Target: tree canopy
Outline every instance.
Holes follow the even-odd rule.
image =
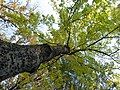
[[[16,89],[25,90],[105,90],[120,89],[120,7],[119,3],[116,4],[117,0],[92,0],[91,5],[88,1],[90,0],[51,0],[51,4],[58,17],[57,19],[54,15],[45,15],[39,12],[34,11],[34,8],[29,8],[28,5],[30,3],[29,0],[26,1],[26,5],[21,5],[19,0],[13,0],[13,3],[6,0],[0,0],[0,39],[9,42],[13,42],[19,45],[24,45],[26,44],[34,46],[40,44],[46,44],[52,46],[56,46],[60,45],[69,47],[70,51],[66,53],[62,53],[55,55],[58,57],[53,57],[48,61],[40,65],[36,72],[30,73],[25,72],[21,73],[15,77],[10,78],[2,82],[1,83],[1,89],[16,90]],[[45,26],[48,28],[47,32],[40,31],[41,26]],[[53,27],[57,25],[57,28]],[[59,48],[58,51],[59,53]]]

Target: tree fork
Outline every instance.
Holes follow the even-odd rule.
[[[32,73],[36,71],[40,65],[42,63],[50,61],[51,59],[62,54],[68,54],[70,52],[70,48],[69,47],[65,45],[63,46],[61,45],[51,46],[47,44],[35,45],[20,45],[13,43],[8,42],[1,40],[0,41],[0,82],[8,78],[13,77],[18,74],[23,72],[27,72]]]

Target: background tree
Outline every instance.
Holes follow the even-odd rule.
[[[87,0],[62,0],[58,2],[55,0],[51,0],[53,7],[58,15],[59,15],[59,19],[56,21],[53,15],[42,15],[41,13],[35,12],[31,9],[27,8],[28,0],[26,6],[21,6],[18,1],[9,2],[2,1],[0,9],[0,14],[1,22],[0,20],[1,30],[1,38],[8,41],[14,41],[18,44],[41,44],[46,43],[52,46],[57,45],[66,45],[70,47],[70,51],[67,55],[61,54],[57,57],[52,59],[48,62],[41,64],[39,68],[35,74],[24,73],[20,74],[14,78],[7,79],[6,81],[1,83],[1,88],[6,89],[12,90],[17,89],[25,89],[40,90],[38,89],[49,90],[59,89],[68,90],[77,90],[84,89],[82,90],[111,89],[115,88],[118,89],[120,88],[120,75],[113,72],[116,68],[118,72],[120,68],[119,66],[120,64],[119,48],[120,40],[119,34],[120,36],[120,8],[113,6],[117,0],[109,0],[111,1],[103,0],[93,0],[91,5]],[[39,29],[39,25],[45,25],[48,27],[49,31],[44,34]],[[2,38],[7,36],[3,31],[10,32],[14,32],[10,38]],[[58,25],[58,29],[54,28],[54,24]]]

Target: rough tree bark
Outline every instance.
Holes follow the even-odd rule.
[[[47,44],[35,45],[19,45],[14,43],[6,42],[2,40],[0,40],[0,82],[6,79],[14,76],[18,74],[23,72],[27,72],[32,73],[36,71],[40,65],[42,63],[50,61],[51,59],[57,56],[62,54],[66,54],[70,52],[70,48],[66,46],[56,45],[58,46],[51,46]]]

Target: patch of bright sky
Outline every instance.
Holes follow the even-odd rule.
[[[50,0],[31,0],[30,5],[28,6],[35,8],[35,11],[42,13],[42,14],[46,15],[50,14],[48,15],[53,15],[55,18],[56,21],[58,19],[58,15],[57,12],[54,11],[51,4],[50,5]],[[44,33],[46,33],[48,31],[48,27],[44,25],[40,25],[40,26],[39,30],[43,32]],[[58,25],[57,24],[53,24],[53,28],[54,28],[58,29]]]
[[[56,13],[53,9],[50,3],[52,1],[50,0],[31,0],[31,6],[34,7],[35,6],[36,7],[37,5],[37,10],[46,15],[49,14],[53,14],[56,18]],[[88,0],[89,4],[91,5],[93,0]],[[69,4],[72,4],[71,0],[68,0]],[[58,4],[60,0],[57,0],[57,2]]]
[[[28,5],[36,8],[36,11],[38,11],[43,14],[45,15],[49,14],[54,16],[56,21],[57,20],[58,20],[59,17],[58,16],[57,12],[54,11],[50,2],[52,1],[50,0],[31,0],[31,4],[30,5]],[[48,28],[45,26],[41,26],[40,28],[43,32],[47,32]],[[53,24],[53,28],[59,29],[58,25],[57,24]],[[91,5],[93,0],[88,0],[89,4]],[[72,4],[71,0],[67,0],[69,4]],[[58,4],[60,0],[57,0],[57,2]]]
[[[27,3],[27,1],[29,1],[28,6],[27,4],[28,8],[34,8],[35,10],[36,11],[41,13],[45,15],[49,15],[47,14],[52,15],[55,17],[55,20],[58,20],[59,16],[58,16],[57,12],[54,11],[51,4],[51,0],[17,0],[21,3],[19,4],[26,5]],[[44,33],[46,33],[48,31],[48,27],[44,25],[40,25],[39,27],[40,28],[38,29]],[[53,28],[58,29],[59,29],[59,28],[57,24],[53,24]],[[72,4],[71,0],[66,0],[68,3],[68,5],[71,5]],[[92,1],[94,0],[88,0],[89,4],[92,4]],[[13,0],[7,0],[5,1],[11,2],[15,1]],[[59,1],[61,0],[57,0],[57,3],[61,2]]]

